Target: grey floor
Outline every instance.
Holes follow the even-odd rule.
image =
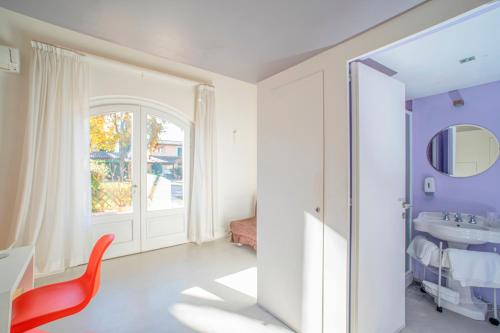
[[[432,298],[428,295],[421,293],[418,286],[412,285],[407,289],[406,300],[406,328],[401,332],[406,333],[491,333],[500,333],[500,327],[492,326],[488,321],[476,321],[465,317],[444,309],[442,313],[436,311]]]
[[[256,305],[256,257],[253,251],[245,247],[237,247],[224,240],[198,246],[190,244],[104,261],[102,271],[102,283],[100,291],[90,305],[81,313],[58,321],[42,328],[51,333],[158,333],[162,332],[177,333],[205,332],[210,333],[288,333],[293,332],[271,315]],[[441,313],[437,313],[430,297],[419,292],[418,287],[412,286],[407,290],[406,305],[406,316],[407,326],[402,333],[479,333],[500,332],[500,328],[491,326],[488,322],[477,322],[445,310]],[[62,274],[38,280],[36,285],[41,285],[70,279],[81,274],[84,268],[74,268]]]
[[[193,332],[250,333],[291,333],[281,322],[256,305],[256,253],[245,247],[238,247],[224,240],[198,245],[188,244],[105,261],[102,268],[102,280],[101,289],[89,306],[79,314],[55,322],[41,328],[52,333],[158,333],[162,332],[177,333]],[[41,285],[66,280],[80,275],[83,268],[76,268],[62,274],[38,280],[36,285]]]

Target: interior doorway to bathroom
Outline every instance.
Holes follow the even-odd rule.
[[[350,86],[351,148],[351,328],[351,332],[412,332],[417,331],[496,332],[497,314],[496,280],[492,275],[485,274],[473,283],[465,277],[452,276],[452,266],[470,273],[478,270],[467,266],[465,256],[473,256],[476,263],[499,259],[494,252],[500,252],[500,231],[495,231],[497,220],[495,215],[500,209],[499,164],[500,111],[500,3],[494,2],[394,44],[355,59],[349,63]],[[435,256],[428,260],[414,253],[420,246],[431,250]]]

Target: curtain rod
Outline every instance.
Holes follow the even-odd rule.
[[[34,42],[40,43],[55,47],[65,50],[73,52],[81,56],[86,56],[88,55],[83,53],[83,52],[73,49],[59,45],[51,43],[39,41],[37,40],[31,40]]]
[[[215,86],[211,83],[193,79],[191,79],[176,75],[162,72],[157,70],[148,69],[140,66],[131,64],[124,62],[103,57],[84,52],[78,50],[52,43],[45,42],[36,40],[31,41],[36,42],[63,49],[68,51],[73,52],[81,56],[86,57],[93,58],[98,60],[110,62],[134,68],[145,72],[149,72],[154,74],[159,75],[170,77],[180,80],[209,86],[215,88]]]

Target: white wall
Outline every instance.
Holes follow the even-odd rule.
[[[324,72],[325,147],[324,218],[325,227],[324,260],[324,332],[346,332],[348,324],[348,294],[349,208],[349,133],[347,61],[366,53],[394,42],[453,17],[487,2],[483,0],[433,0],[425,3],[397,17],[274,76],[258,83],[259,97],[259,116],[266,112],[264,97],[269,91],[305,76],[320,71]],[[275,138],[275,140],[286,142],[286,138]],[[266,157],[259,155],[259,160]],[[275,246],[284,246],[282,243]]]
[[[0,73],[0,249],[9,243],[9,232],[13,226],[15,206],[15,197],[20,184],[18,180],[26,114],[28,105],[29,65],[31,56],[30,41],[33,39],[77,49],[101,57],[180,77],[214,84],[216,88],[216,102],[218,126],[218,165],[222,220],[219,224],[217,232],[221,236],[229,220],[250,216],[256,191],[256,129],[257,89],[255,85],[247,83],[214,73],[147,54],[46,23],[0,8],[0,44],[19,48],[21,52],[21,74]],[[151,99],[175,107],[192,120],[194,112],[194,85],[188,82],[158,75],[132,67],[91,60],[91,96],[108,95],[128,95]]]

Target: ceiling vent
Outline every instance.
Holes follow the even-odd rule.
[[[459,63],[462,64],[463,64],[476,60],[476,57],[474,56],[469,56],[471,57],[467,57],[459,60]]]
[[[452,101],[452,105],[455,107],[461,107],[465,105],[464,100],[461,95],[459,91],[460,90],[452,90],[454,91],[449,91],[448,94],[450,98]]]

